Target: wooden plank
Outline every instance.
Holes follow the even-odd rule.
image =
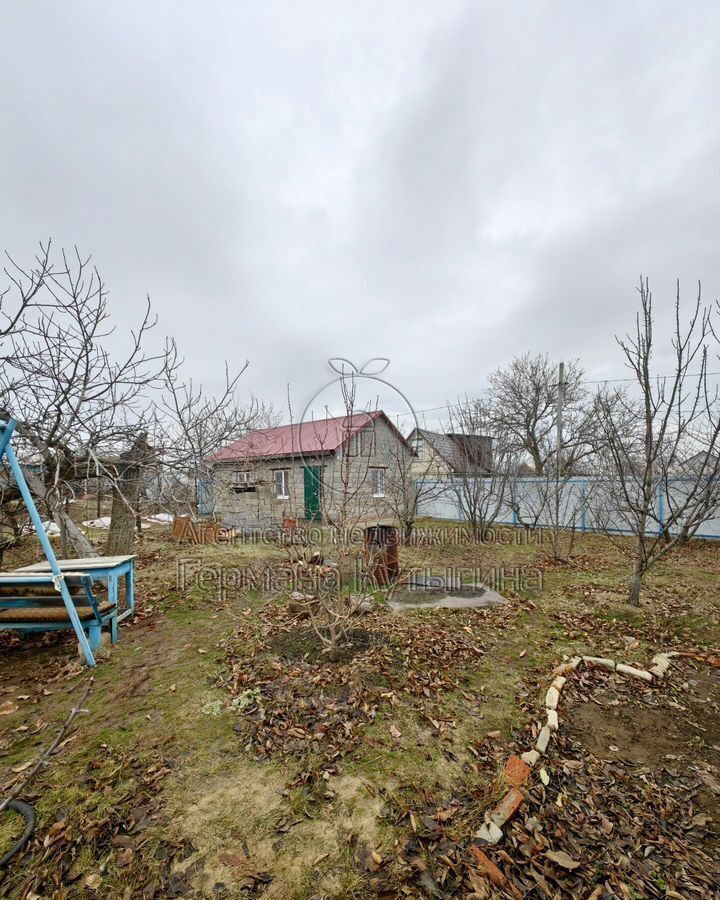
[[[68,568],[68,571],[76,572],[80,567],[84,572],[102,569],[114,568],[135,559],[135,555],[127,555],[125,556],[101,557],[74,559],[62,559],[57,561],[61,569]],[[50,570],[49,564],[44,561],[15,570],[19,572],[44,572]]]
[[[64,606],[50,607],[44,605],[39,606],[19,607],[0,609],[0,623],[9,628],[13,622],[23,623],[36,622],[70,622],[69,615]],[[82,622],[95,618],[94,610],[89,605],[76,605],[75,609]],[[115,609],[114,605],[106,601],[98,606],[98,612],[102,616]]]

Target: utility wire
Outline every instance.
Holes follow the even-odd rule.
[[[439,406],[411,411],[403,413],[396,414],[394,418],[400,418],[420,415],[425,413],[443,410],[450,410],[456,408],[460,404],[445,404]],[[622,383],[634,383],[638,379],[632,378],[603,379],[595,380],[583,380],[576,383],[580,384],[599,384]],[[663,375],[653,376],[653,380],[671,378],[675,377],[673,373],[668,375]],[[711,377],[720,376],[720,371],[705,373],[705,377]],[[480,394],[489,392],[491,388],[487,387],[479,389],[476,393]],[[689,373],[684,377],[700,377],[700,373]]]

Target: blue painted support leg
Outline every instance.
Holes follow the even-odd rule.
[[[24,501],[37,535],[54,576],[69,617],[88,666],[95,667],[96,663],[90,646],[61,571],[54,552],[41,520],[19,464],[10,443],[5,446],[5,453],[10,465],[11,470]]]
[[[100,649],[102,645],[102,629],[100,624],[96,623],[91,623],[88,628],[90,646],[94,650]]]
[[[131,564],[125,577],[126,597],[126,605],[129,610],[134,611],[134,567],[131,561]]]
[[[118,619],[117,615],[113,615],[110,623],[111,627],[111,641],[114,645],[118,640]]]
[[[117,577],[109,574],[107,583],[108,597],[108,601],[117,607],[118,595],[118,586]]]

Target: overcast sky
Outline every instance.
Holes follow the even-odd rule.
[[[206,2],[39,2],[2,3],[0,95],[2,113],[0,247],[26,260],[42,237],[92,253],[108,285],[120,334],[135,322],[149,293],[164,333],[175,335],[195,377],[217,385],[224,361],[251,360],[242,388],[282,406],[288,381],[299,408],[328,380],[327,358],[341,355],[361,365],[370,357],[390,357],[386,376],[421,410],[484,388],[489,371],[525,350],[582,359],[590,379],[624,375],[612,336],[633,326],[639,273],[650,275],[661,326],[668,324],[677,277],[689,302],[701,279],[706,300],[720,297],[720,5],[709,2],[528,3],[432,2],[294,3]]]

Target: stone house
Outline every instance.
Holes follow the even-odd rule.
[[[250,432],[219,452],[210,460],[212,469],[211,489],[213,510],[226,526],[252,530],[279,526],[289,519],[344,525],[357,524],[393,524],[389,492],[401,469],[406,471],[414,450],[381,410],[306,422]]]
[[[455,475],[487,475],[492,471],[493,459],[492,436],[432,432],[425,429],[415,428],[408,437],[408,442],[416,453],[411,465],[411,470],[416,478],[444,480]]]

